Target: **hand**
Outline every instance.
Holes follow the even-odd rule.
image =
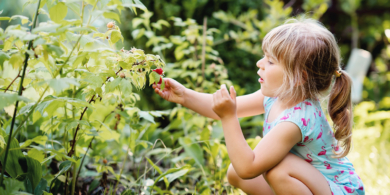
[[[164,90],[161,90],[161,84],[153,84],[152,86],[157,94],[161,96],[164,99],[171,102],[182,104],[184,103],[184,96],[185,90],[186,88],[178,82],[173,79],[168,78],[164,78],[163,81],[164,83],[165,81],[165,86]]]
[[[236,108],[236,91],[235,91],[233,86],[230,87],[230,96],[227,89],[226,84],[222,84],[220,90],[217,90],[217,92],[213,94],[213,101],[212,108],[213,110],[221,119],[229,117],[237,117]]]

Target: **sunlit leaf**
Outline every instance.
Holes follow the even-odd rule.
[[[68,9],[64,2],[58,2],[57,5],[54,6],[50,8],[49,12],[51,20],[57,23],[61,22],[65,17],[67,15],[67,11]]]

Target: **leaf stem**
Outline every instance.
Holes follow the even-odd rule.
[[[12,136],[13,132],[13,128],[15,123],[16,115],[19,103],[19,100],[17,100],[16,103],[12,120],[11,125],[10,133],[7,141],[7,145],[5,151],[5,155],[4,162],[0,179],[0,187],[5,187],[3,183],[4,176],[4,172],[6,168],[7,159],[8,155],[9,148],[11,141],[13,138]],[[23,87],[23,83],[28,63],[29,55],[26,51],[25,56],[25,58],[22,76],[21,75],[21,80],[20,82],[18,95],[20,96],[22,95]],[[30,29],[31,32],[34,27],[35,29],[37,19],[38,17],[38,13],[40,5],[41,0],[39,0],[35,15],[33,24]],[[32,40],[29,41],[28,50],[30,50],[32,46]],[[18,129],[22,126],[21,124]],[[16,80],[17,76],[14,80]],[[2,153],[4,151],[3,149]]]
[[[20,74],[21,70],[19,70],[19,73],[17,75],[5,90],[4,93],[8,92],[7,91],[12,85],[17,78],[21,77]]]

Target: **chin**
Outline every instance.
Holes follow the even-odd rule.
[[[267,90],[263,88],[261,88],[261,91],[264,96],[271,97],[276,97],[274,93]]]

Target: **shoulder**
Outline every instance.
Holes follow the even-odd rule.
[[[290,122],[295,124],[300,130],[302,134],[302,138],[305,135],[316,126],[317,122],[318,115],[318,111],[322,112],[320,108],[321,108],[318,101],[306,100],[299,103],[293,107],[289,109],[285,110],[285,114],[278,122],[278,123],[285,122]]]

